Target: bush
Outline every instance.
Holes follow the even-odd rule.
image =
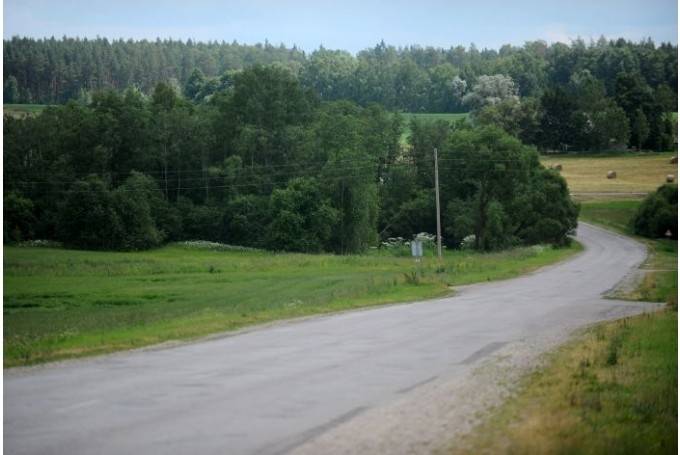
[[[152,204],[156,201],[149,194],[149,181],[153,186],[153,181],[143,174],[133,173],[123,184],[113,191],[98,177],[92,176],[85,180],[78,181],[71,187],[59,215],[57,228],[59,239],[68,246],[91,249],[120,250],[139,250],[151,248],[160,244],[165,236],[157,229],[152,213]]]
[[[274,250],[282,250],[308,252],[319,252],[329,248],[329,241],[333,227],[339,218],[338,211],[331,206],[329,200],[320,196],[322,190],[315,178],[297,178],[290,181],[285,189],[275,189],[270,198],[270,211],[271,221],[267,228],[266,243],[267,247]]]
[[[140,172],[132,171],[130,177],[125,181],[124,186],[133,191],[142,195],[148,204],[151,217],[159,234],[163,240],[176,240],[180,238],[182,234],[182,219],[178,209],[170,204],[164,197],[155,180],[151,177]]]
[[[221,240],[229,244],[256,247],[262,246],[265,233],[264,227],[269,223],[269,198],[255,195],[240,195],[230,200],[227,205],[222,222],[222,231]]]
[[[177,206],[182,218],[182,238],[189,240],[203,240],[216,241],[220,240],[220,233],[222,224],[223,212],[221,208],[213,205],[194,205],[189,199],[183,198],[179,198]]]
[[[99,177],[92,176],[87,179],[75,182],[66,196],[66,200],[60,212],[57,227],[59,239],[69,246],[90,249],[118,249],[123,235],[123,229],[121,221],[116,211],[116,204],[112,195],[107,186]]]
[[[141,250],[158,246],[163,240],[163,235],[157,228],[152,215],[150,196],[140,185],[147,182],[148,177],[141,174],[134,173],[118,188],[113,192],[114,206],[116,213],[120,220],[122,233],[114,248],[124,250]]]
[[[677,240],[677,185],[666,184],[658,188],[656,192],[649,195],[647,197],[640,206],[633,220],[633,229],[635,234],[650,238],[659,238],[666,237],[666,234],[669,230],[672,238]]]
[[[33,237],[33,226],[35,222],[34,212],[34,206],[31,200],[13,192],[4,196],[4,210],[3,230],[4,234],[3,238],[5,243],[12,242],[19,242]]]

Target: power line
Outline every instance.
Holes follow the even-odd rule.
[[[416,164],[408,162],[386,163],[374,163],[367,164],[367,160],[345,160],[343,161],[349,163],[353,162],[366,164],[366,166],[343,166],[339,167],[329,166],[318,168],[308,166],[302,171],[315,171],[316,173],[351,170],[364,169],[392,168],[397,167],[410,167],[419,168]],[[493,163],[522,162],[525,160],[515,159],[492,159],[488,160],[466,159],[441,159],[440,157],[439,162],[452,162],[469,165],[481,163]],[[167,172],[167,175],[180,176],[184,174],[206,173],[205,169],[199,170],[172,170]],[[56,181],[22,181],[22,183],[41,184],[52,184],[57,183],[72,184],[78,180],[64,181],[54,180]],[[258,167],[246,167],[238,168],[239,172],[248,173],[256,169],[269,170],[269,166],[260,166]],[[165,175],[165,171],[141,171],[133,169],[128,175],[133,171],[148,175]],[[100,173],[92,172],[87,173],[78,173],[74,174],[87,176],[94,175],[115,175],[121,173],[111,172],[104,172]],[[273,175],[280,176],[295,176],[301,174],[298,172],[288,172],[284,173],[278,172]],[[198,177],[185,177],[180,179],[185,181],[202,180],[206,180],[205,176]],[[520,171],[525,171],[522,169],[504,169],[505,172]],[[224,178],[224,176],[208,176],[208,178]],[[303,164],[290,165],[291,166],[306,166]],[[450,170],[453,167],[443,168]]]

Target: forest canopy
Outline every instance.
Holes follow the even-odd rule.
[[[45,109],[40,115],[20,118],[5,117],[5,242],[34,238],[59,240],[72,247],[133,250],[152,247],[171,240],[200,239],[277,250],[348,253],[360,252],[390,236],[409,238],[420,232],[434,232],[433,147],[441,149],[442,203],[446,245],[456,249],[464,237],[474,236],[477,249],[490,250],[523,244],[568,242],[567,234],[575,227],[577,213],[562,176],[541,167],[536,150],[496,126],[475,126],[465,121],[456,124],[412,122],[410,146],[401,145],[402,117],[372,103],[364,107],[350,100],[324,101],[285,67],[253,66],[233,75],[228,86],[203,103],[195,104],[169,83],[158,83],[150,96],[134,88],[96,92],[89,103],[70,102]]]

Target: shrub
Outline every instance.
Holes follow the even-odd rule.
[[[35,222],[35,218],[33,212],[34,206],[31,200],[11,191],[10,193],[4,196],[4,218],[3,222],[4,242],[19,242],[23,240],[33,237],[33,226]]]
[[[106,184],[98,177],[92,176],[84,180],[78,181],[72,185],[67,195],[66,200],[60,212],[57,227],[59,237],[66,245],[80,248],[93,249],[117,249],[123,235],[122,223],[116,211],[114,199]]]
[[[658,238],[665,237],[669,230],[672,238],[677,240],[677,185],[665,184],[657,189],[655,192],[647,196],[640,206],[633,220],[633,229],[635,234],[651,238]]]
[[[117,215],[121,223],[121,235],[114,247],[123,250],[142,250],[157,246],[163,241],[163,236],[158,230],[154,221],[148,197],[143,191],[139,191],[135,186],[138,176],[132,176],[120,187],[113,192],[114,206]]]
[[[219,207],[212,205],[195,205],[188,199],[184,198],[180,198],[177,205],[182,218],[182,235],[184,239],[196,239],[214,241],[220,240],[220,233],[222,224],[223,212]]]
[[[285,189],[275,189],[270,198],[270,211],[271,221],[267,228],[266,243],[269,249],[308,252],[319,252],[327,249],[332,230],[339,217],[338,211],[331,207],[329,200],[320,196],[322,190],[315,178],[298,178],[290,181]]]

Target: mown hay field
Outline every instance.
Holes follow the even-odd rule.
[[[632,153],[613,155],[589,155],[585,156],[573,155],[545,156],[540,159],[545,166],[563,165],[561,173],[568,182],[570,190],[576,199],[602,199],[608,196],[620,197],[643,198],[644,194],[653,191],[659,186],[665,183],[667,175],[674,175],[677,182],[678,169],[677,165],[670,162],[675,153]],[[618,176],[614,179],[607,179],[607,172],[611,170],[615,171]]]

